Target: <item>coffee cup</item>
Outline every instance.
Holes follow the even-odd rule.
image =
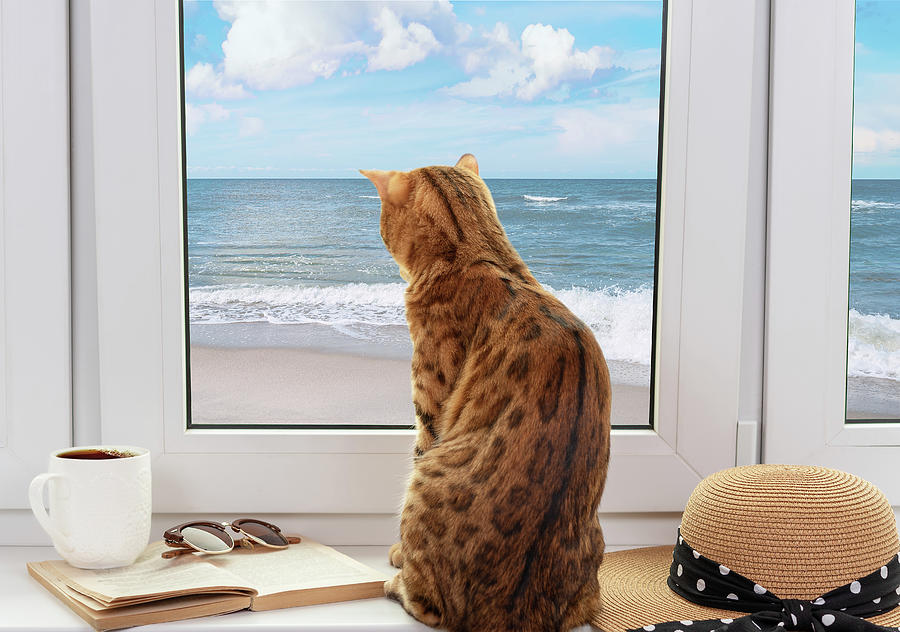
[[[29,497],[31,508],[40,525],[50,536],[57,552],[72,566],[90,569],[112,568],[131,564],[148,544],[151,524],[151,486],[150,455],[148,449],[128,446],[102,445],[67,448],[55,451],[50,455],[48,471],[35,477],[30,484]],[[49,514],[44,506],[43,492],[45,485],[48,489]]]

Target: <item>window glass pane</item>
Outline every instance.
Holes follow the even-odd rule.
[[[848,348],[847,418],[851,420],[900,419],[900,37],[900,0],[858,0],[856,7],[856,29],[854,95],[853,166],[851,217],[849,337]]]
[[[410,425],[413,419],[409,380],[411,348],[404,312],[404,284],[379,237],[379,197],[358,169],[407,170],[434,164],[454,164],[463,152],[475,154],[508,236],[536,277],[594,330],[610,364],[614,384],[614,424],[649,426],[657,215],[657,179],[663,2],[183,2],[188,303],[191,412],[192,425]]]

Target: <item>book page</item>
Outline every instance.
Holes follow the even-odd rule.
[[[210,559],[210,563],[241,578],[245,585],[253,586],[260,596],[283,592],[370,582],[383,582],[390,578],[329,547],[303,538],[302,543],[290,545],[287,549],[271,550],[258,547],[253,550],[237,549],[230,554]]]
[[[109,609],[107,606],[91,597],[78,592],[69,587],[65,582],[64,578],[59,576],[49,562],[28,563],[29,573],[44,584],[48,583],[52,584],[53,589],[62,593],[61,597],[75,601],[94,612],[98,612]]]
[[[225,569],[217,567],[209,562],[212,556],[186,555],[171,559],[161,559],[161,553],[169,548],[160,540],[151,544],[131,566],[110,569],[96,570],[78,569],[58,559],[44,563],[71,588],[95,599],[103,605],[120,605],[198,592],[239,591],[248,594],[256,594],[251,586]]]
[[[246,594],[239,595],[205,594],[189,595],[123,607],[109,608],[94,600],[72,589],[64,583],[63,579],[53,574],[52,569],[48,567],[48,562],[27,564],[29,573],[54,595],[97,630],[110,630],[146,624],[180,620],[188,618],[228,613],[249,608],[252,598]]]

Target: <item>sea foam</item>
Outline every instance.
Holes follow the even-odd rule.
[[[190,290],[191,324],[209,324],[251,322],[265,322],[275,324],[324,324],[341,333],[359,338],[380,339],[379,328],[406,325],[404,298],[405,283],[352,283],[326,286],[264,285],[255,284],[197,287]],[[652,333],[653,293],[649,287],[628,290],[615,287],[592,289],[577,287],[558,289],[545,286],[593,331],[607,359],[650,366]],[[848,375],[900,380],[900,321],[885,314],[863,314],[851,308],[849,317]]]
[[[405,325],[404,284],[397,283],[379,284],[352,283],[332,286],[246,285],[213,286],[192,288],[190,292],[191,324],[219,324],[243,322],[266,322],[274,324],[326,324],[343,333],[353,331],[355,336],[364,335],[366,329],[374,335],[376,327]],[[649,365],[652,315],[652,291],[647,288],[629,291],[612,288],[597,290],[576,287],[559,290],[546,287],[591,328],[609,359]]]
[[[853,210],[867,210],[872,209],[876,210],[893,209],[900,209],[900,202],[895,202],[879,200],[851,200],[851,206]]]
[[[377,326],[406,324],[403,293],[406,286],[400,283],[378,284],[353,283],[341,285],[324,286],[268,285],[249,284],[192,288],[190,292],[191,324],[213,324],[243,322],[266,322],[274,324],[307,324],[314,323],[330,325],[363,324]]]
[[[894,319],[886,314],[863,314],[854,309],[850,309],[849,316],[848,375],[853,376],[875,377],[900,380],[900,319]]]
[[[554,202],[566,200],[568,199],[568,196],[564,197],[554,197],[540,196],[524,194],[523,197],[526,201],[539,202]]]

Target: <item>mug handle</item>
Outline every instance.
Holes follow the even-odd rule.
[[[43,473],[36,476],[31,482],[29,488],[29,499],[31,508],[40,525],[51,537],[56,542],[63,543],[67,540],[64,535],[53,523],[52,519],[45,509],[43,501],[43,489],[48,480],[55,479],[65,479],[64,475],[57,473]]]

